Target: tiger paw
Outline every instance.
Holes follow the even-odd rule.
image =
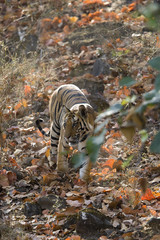
[[[56,169],[56,167],[57,155],[53,155],[49,154],[51,155],[48,157],[48,162],[50,167],[54,169]]]
[[[63,172],[67,172],[68,170],[68,164],[62,164],[64,165],[60,164],[57,164],[57,171]]]

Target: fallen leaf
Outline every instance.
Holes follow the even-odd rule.
[[[16,112],[20,107],[21,109],[22,103],[21,102],[20,102],[16,104],[14,108]]]
[[[29,85],[25,85],[24,88],[25,97],[26,95],[27,97],[30,93],[31,95],[31,90],[32,90],[30,86]]]
[[[151,189],[148,188],[146,191],[146,192],[141,198],[142,200],[146,200],[150,201],[154,199],[155,199],[155,197],[152,192]]]
[[[22,102],[23,105],[26,109],[27,105],[27,102],[23,97]]]
[[[2,187],[6,187],[9,186],[9,181],[7,175],[1,174],[0,175],[0,184]]]

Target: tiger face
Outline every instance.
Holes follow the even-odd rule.
[[[88,124],[87,125],[87,120],[89,113],[89,108],[88,106],[80,105],[77,109],[73,109],[71,110],[67,109],[67,112],[64,118],[64,126],[63,124],[64,132],[64,136],[66,140],[69,144],[71,146],[77,145],[80,141],[84,140],[85,135],[87,139],[88,134],[93,130],[93,126],[92,123]]]
[[[75,113],[70,112],[70,113],[66,115],[66,119],[64,121],[64,126],[63,124],[64,131],[64,135],[66,142],[68,142],[70,146],[74,146],[78,144],[81,132],[81,127],[79,119]]]

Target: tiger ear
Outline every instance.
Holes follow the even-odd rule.
[[[80,116],[86,118],[87,116],[87,111],[85,107],[83,106],[85,105],[80,105],[79,108]]]

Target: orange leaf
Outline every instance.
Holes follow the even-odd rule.
[[[48,148],[45,154],[46,157],[48,158],[50,155],[50,148]]]
[[[21,167],[17,164],[17,163],[15,159],[11,157],[9,157],[9,160],[12,165],[13,166],[19,168]]]
[[[134,2],[132,3],[128,6],[128,10],[129,12],[135,9],[136,8],[136,4],[138,3]]]
[[[120,18],[118,14],[114,12],[108,12],[110,13],[105,13],[105,17],[106,19],[110,19],[115,20],[113,19],[117,20],[120,20]]]
[[[115,141],[115,139],[114,139],[110,137],[110,139],[109,137],[106,143],[108,145],[110,145],[114,143]]]
[[[22,103],[20,102],[17,104],[16,104],[14,108],[16,112],[22,105]]]
[[[62,21],[60,18],[56,17],[54,17],[53,21],[52,19],[52,24],[53,24],[57,25],[61,23]]]
[[[84,4],[86,5],[93,4],[91,5],[96,4],[103,5],[105,4],[101,1],[103,0],[84,0],[83,3]]]
[[[113,132],[112,135],[113,138],[120,138],[121,136],[121,134],[118,130],[117,132]]]
[[[117,92],[116,94],[119,98],[121,96],[123,92],[122,89],[118,91]]]
[[[115,161],[115,159],[109,159],[101,166],[105,167],[103,166],[107,166],[112,169],[113,167],[113,165]]]
[[[39,136],[41,137],[45,136],[38,130],[36,131]]]
[[[126,51],[128,49],[124,48],[117,48],[118,51]]]
[[[149,209],[150,213],[154,216],[157,217],[157,212],[155,210],[151,209]]]
[[[41,160],[39,159],[35,159],[37,158],[33,159],[32,159],[31,163],[33,164],[31,165],[37,165],[37,163]]]
[[[129,7],[125,6],[121,9],[121,12],[128,12],[128,8]]]
[[[146,200],[150,201],[154,199],[155,199],[155,197],[150,189],[149,188],[145,191],[147,192],[141,197],[142,200]]]
[[[156,38],[157,42],[156,40],[156,47],[159,48],[160,48],[160,40],[158,35]]]
[[[108,153],[112,153],[113,149],[112,145],[107,146],[109,147],[103,146],[102,145],[102,149],[108,152]]]
[[[9,150],[9,148],[3,148],[4,153],[5,152],[8,152]]]
[[[117,38],[116,41],[117,43],[121,43],[121,42],[120,38]]]
[[[27,105],[27,102],[23,97],[22,102],[23,105],[26,109]]]
[[[77,22],[78,18],[79,17],[73,16],[75,17],[69,17],[69,20],[72,22],[70,23],[74,23]]]
[[[124,88],[124,92],[125,96],[129,96],[130,95],[130,91],[125,85]]]
[[[70,30],[69,26],[67,25],[65,26],[64,26],[63,30],[65,34],[69,34]]]
[[[156,199],[160,199],[160,193],[158,192],[153,192]]]
[[[47,223],[43,226],[45,226],[45,228],[50,228],[50,224]]]
[[[25,85],[24,87],[24,91],[25,95],[26,96],[30,94],[31,94],[31,90],[32,90],[30,86],[29,85]]]
[[[102,174],[105,175],[108,173],[109,169],[110,168],[105,168],[102,170]]]
[[[6,134],[4,133],[2,133],[2,137],[5,142],[6,139]]]

